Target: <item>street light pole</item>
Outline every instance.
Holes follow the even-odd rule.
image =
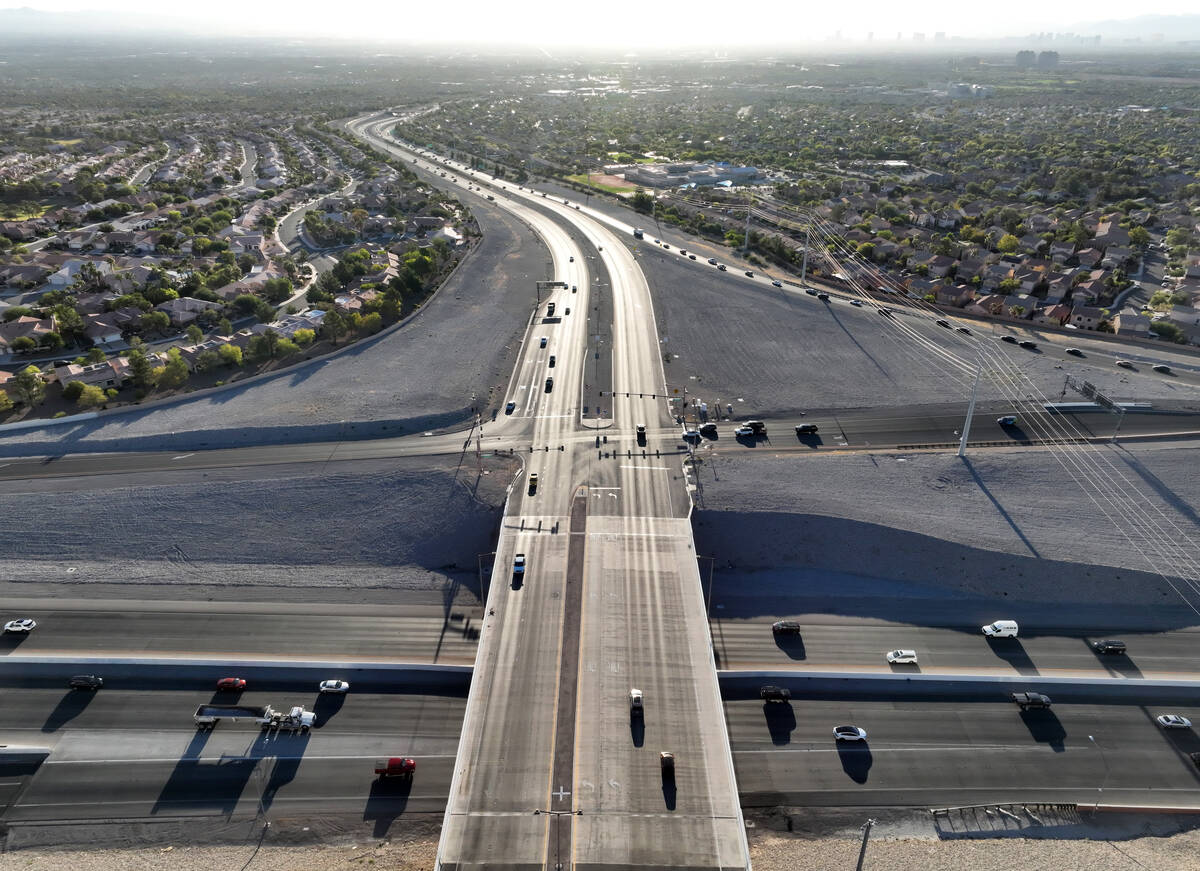
[[[1105,770],[1104,778],[1098,790],[1097,799],[1093,809],[1093,816],[1098,810],[1098,806],[1102,797],[1103,790],[1107,783],[1108,776],[1110,771],[1102,745],[1099,744],[1092,735],[1087,735],[1088,739],[1097,749],[1100,753]]]
[[[965,458],[967,444],[977,396],[977,390],[980,378],[982,367],[982,359],[977,360],[977,368],[974,381],[966,417],[962,428],[962,432],[957,456],[960,458]]]

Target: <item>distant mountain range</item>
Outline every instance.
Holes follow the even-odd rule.
[[[166,16],[115,11],[86,10],[74,12],[50,12],[24,7],[0,10],[0,35],[19,35],[74,36],[87,37],[98,33],[108,35],[123,33],[177,32],[197,29],[195,23]],[[206,33],[211,33],[212,29],[204,28]]]
[[[1153,15],[1147,14],[1126,19],[1079,22],[1065,29],[1079,35],[1101,35],[1103,42],[1120,43],[1135,38],[1145,43],[1160,38],[1166,43],[1200,41],[1200,15],[1195,14],[1173,15]]]

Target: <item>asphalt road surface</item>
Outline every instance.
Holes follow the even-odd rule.
[[[198,658],[218,657],[230,660],[286,657],[310,659],[429,663],[470,665],[474,661],[479,622],[479,609],[447,609],[434,606],[359,606],[270,602],[149,601],[36,599],[8,597],[4,600],[0,621],[31,616],[39,626],[27,636],[8,634],[0,636],[0,655],[59,656],[72,654],[132,657],[179,656]]]
[[[372,692],[318,696],[314,689],[322,674],[312,674],[305,692],[295,687],[231,694],[205,690],[112,688],[91,692],[48,687],[0,685],[0,728],[9,747],[53,748],[52,756],[38,764],[13,765],[0,759],[0,802],[6,823],[195,815],[255,816],[266,811],[301,813],[319,807],[322,813],[362,813],[365,819],[391,820],[403,810],[436,812],[444,806],[464,699],[459,695],[439,696]],[[198,705],[233,698],[242,705],[303,706],[316,714],[316,727],[307,735],[263,734],[256,725],[222,721],[213,731],[196,731],[191,716]],[[408,755],[417,759],[419,775],[404,789],[374,780],[373,765],[376,756]]]
[[[551,249],[555,277],[579,291],[555,290],[555,316],[542,309],[528,336],[509,400],[534,424],[526,472],[539,475],[536,489],[527,484],[514,492],[498,546],[486,618],[440,850],[441,867],[553,867],[558,864],[675,867],[745,867],[748,858],[703,612],[679,458],[665,460],[633,432],[637,426],[662,427],[670,420],[648,287],[630,252],[602,226],[562,204],[499,184],[488,194],[530,222]],[[578,438],[580,392],[587,344],[581,308],[589,304],[585,251],[557,223],[574,222],[611,276],[614,311],[612,419],[587,442]],[[569,506],[579,497],[587,507],[587,552],[578,630],[564,610],[568,572]],[[573,782],[555,782],[556,711],[561,693],[577,692]],[[636,743],[630,731],[628,691],[634,678],[643,679],[655,707],[654,747]],[[582,648],[578,673],[562,672],[562,644],[573,642],[577,630]],[[675,777],[664,776],[657,761],[660,750],[676,753]],[[515,553],[524,554],[528,569],[518,578],[510,573]],[[564,819],[534,810],[582,810]],[[628,618],[641,614],[640,632],[629,632]],[[628,585],[622,595],[611,592],[618,579]],[[617,443],[629,453],[621,458],[611,452]],[[551,372],[547,354],[557,356]]]

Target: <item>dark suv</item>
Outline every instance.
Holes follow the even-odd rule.
[[[1125,655],[1127,648],[1125,642],[1118,640],[1101,640],[1093,643],[1093,649],[1099,653],[1106,654]]]
[[[94,675],[75,675],[69,679],[69,688],[74,689],[79,689],[96,690],[103,687],[104,682],[101,677]]]
[[[772,630],[774,634],[781,635],[799,635],[801,632],[801,627],[799,622],[787,620],[781,620],[772,624]]]
[[[772,685],[760,687],[760,698],[766,702],[773,703],[787,703],[790,699],[790,690],[786,688]]]

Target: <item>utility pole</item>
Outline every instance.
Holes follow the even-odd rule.
[[[980,378],[982,367],[982,359],[977,360],[977,368],[965,421],[963,425],[957,457],[964,458],[966,454],[966,449],[977,396],[977,390]]]
[[[863,834],[859,857],[856,867],[856,871],[863,871],[865,857],[869,836],[871,829],[876,822],[874,819],[868,819],[862,827]]]
[[[751,195],[747,208],[746,215],[746,221],[744,235],[743,256],[748,252],[750,237],[750,222],[753,199]]]

